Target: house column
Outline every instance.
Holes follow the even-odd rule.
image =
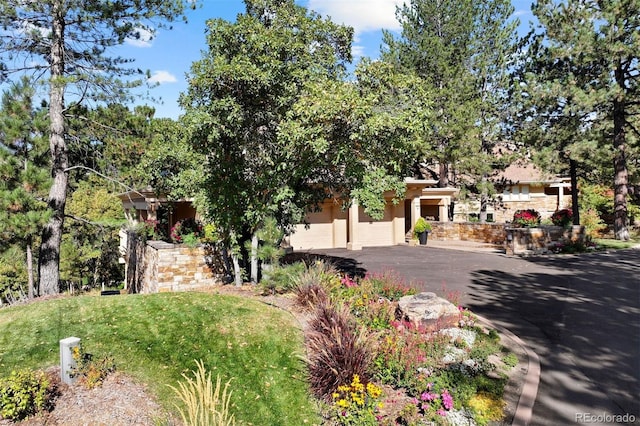
[[[393,240],[394,244],[404,244],[406,239],[405,230],[404,205],[404,203],[400,203],[392,207],[393,211],[392,228],[393,236]]]
[[[418,219],[421,215],[420,202],[420,197],[416,197],[412,199],[411,206],[411,229],[413,229]]]
[[[359,234],[359,206],[357,200],[353,199],[348,212],[348,232],[349,236],[347,246],[347,250],[362,250],[362,245],[360,241]]]
[[[560,184],[558,188],[558,210],[560,210],[564,208],[564,185],[562,184]]]

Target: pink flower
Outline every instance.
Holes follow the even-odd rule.
[[[443,405],[446,410],[451,410],[453,407],[453,399],[452,397],[447,390],[444,390],[441,395]]]
[[[442,409],[438,409],[436,412],[436,414],[441,415],[439,416],[445,417],[447,414],[447,412]]]
[[[427,391],[428,392],[423,392],[420,397],[421,400],[424,401],[432,401],[436,399],[437,399],[437,395]]]

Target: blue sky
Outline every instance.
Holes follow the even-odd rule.
[[[188,11],[188,24],[177,23],[172,29],[160,29],[153,40],[132,42],[122,47],[122,56],[135,59],[135,66],[150,71],[153,81],[160,84],[151,91],[151,96],[162,99],[162,104],[140,101],[156,107],[156,117],[166,117],[176,119],[182,112],[178,104],[179,93],[187,91],[186,76],[193,62],[199,60],[206,49],[205,31],[207,19],[220,18],[234,22],[238,13],[244,12],[244,2],[240,0],[203,0],[200,8]],[[395,6],[404,0],[304,0],[299,3],[325,16],[329,16],[336,22],[345,24],[353,27],[355,34],[353,49],[354,63],[362,57],[377,58],[381,42],[381,29],[398,30],[399,26],[395,18]],[[522,31],[526,31],[532,16],[530,9],[531,0],[513,0],[515,10],[514,17],[520,18]]]

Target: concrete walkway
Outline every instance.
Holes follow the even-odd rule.
[[[509,257],[492,248],[471,243],[429,241],[427,246],[398,246],[379,248],[366,248],[361,251],[333,250],[314,251],[339,260],[342,266],[354,273],[394,270],[420,289],[459,298],[460,303],[498,326],[518,336],[540,359],[540,382],[528,425],[602,424],[640,424],[640,250],[634,249],[576,255],[554,255],[523,258]]]

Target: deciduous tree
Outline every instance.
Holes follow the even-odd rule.
[[[179,100],[185,111],[183,122],[188,132],[188,140],[195,149],[207,157],[199,200],[204,214],[221,228],[225,245],[234,249],[236,284],[241,282],[237,250],[254,234],[266,217],[275,216],[281,225],[293,223],[302,218],[304,207],[299,203],[310,176],[300,177],[296,169],[306,167],[306,159],[283,148],[278,139],[279,129],[309,81],[320,79],[335,79],[343,75],[345,62],[350,60],[351,30],[322,18],[289,0],[246,0],[246,13],[238,15],[235,23],[219,19],[208,21],[207,50],[201,59],[193,64],[189,78],[189,89]]]

